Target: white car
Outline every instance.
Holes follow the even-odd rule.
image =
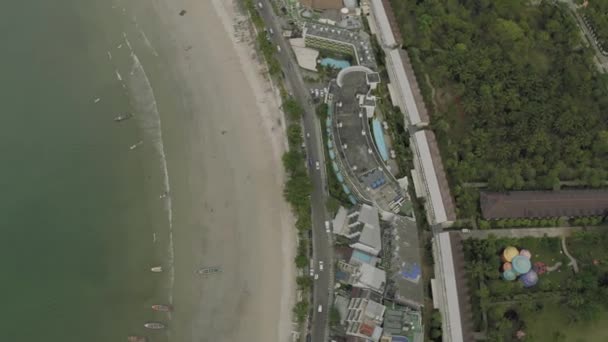
[[[331,232],[331,225],[330,221],[325,221],[325,224],[326,232],[329,233]]]
[[[318,161],[317,162],[316,160],[315,165],[316,170],[320,170],[320,165]]]
[[[278,44],[277,46],[277,50],[280,54],[281,50],[281,48]]]
[[[319,305],[318,308],[318,312],[321,313],[322,311],[322,305]]]
[[[314,269],[312,266],[310,269],[310,276],[313,276],[314,274]]]
[[[323,261],[319,261],[319,267],[320,271],[323,271],[323,264],[324,266]]]
[[[258,6],[261,10],[263,8],[263,4],[260,2],[258,2]]]
[[[314,275],[314,280],[317,280],[319,277],[319,275],[317,274]]]
[[[310,133],[306,133],[306,137],[309,138],[310,138]]]

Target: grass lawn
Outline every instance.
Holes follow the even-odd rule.
[[[526,341],[543,342],[556,342],[560,341],[577,342],[599,342],[608,341],[608,311],[602,311],[597,320],[590,322],[569,323],[567,315],[563,311],[557,303],[548,304],[539,312],[531,314],[534,317],[523,317],[527,325],[526,334]]]

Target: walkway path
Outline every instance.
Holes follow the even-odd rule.
[[[568,252],[566,244],[566,236],[562,236],[561,241],[562,249],[564,252],[564,253],[570,260],[571,261],[569,265],[572,266],[573,269],[575,273],[578,273],[579,269],[578,267],[577,260]]]

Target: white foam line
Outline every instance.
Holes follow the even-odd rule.
[[[112,60],[112,56],[110,52],[111,51],[107,51],[107,53],[109,60]]]
[[[122,81],[122,77],[120,73],[119,74],[118,70],[115,70],[116,76],[119,81]]]
[[[133,65],[131,72],[133,80],[141,79],[145,85],[144,91],[148,92],[148,97],[145,97],[146,103],[142,103],[145,107],[142,112],[145,114],[150,113],[153,117],[151,122],[147,121],[143,121],[146,130],[150,133],[157,136],[153,140],[153,144],[159,154],[161,163],[161,171],[163,175],[164,191],[170,194],[170,188],[168,170],[162,135],[162,131],[161,122],[153,90],[143,67],[136,54],[132,53]],[[172,201],[169,195],[164,202],[168,214],[169,234],[168,256],[169,272],[169,303],[172,305],[174,280],[174,253],[173,236],[172,213]]]
[[[139,31],[143,38],[145,45],[152,51],[153,55],[157,57],[159,56],[157,52],[148,39],[144,31],[143,30],[139,30]]]
[[[127,46],[131,52],[132,54],[133,52],[133,50],[129,40],[128,39],[126,33],[123,32],[123,34],[124,40]]]

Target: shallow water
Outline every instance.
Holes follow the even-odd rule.
[[[151,312],[150,304],[170,302],[171,269],[170,222],[170,196],[162,199],[158,196],[168,189],[168,179],[160,128],[161,124],[151,84],[145,69],[147,60],[154,60],[158,55],[128,9],[122,10],[119,4],[89,0],[31,1],[8,2],[0,15],[0,34],[3,44],[0,91],[2,110],[0,117],[0,149],[3,161],[0,170],[0,266],[3,271],[0,292],[5,294],[4,308],[0,313],[0,341],[46,341],[125,341],[128,333],[145,334],[157,341],[167,340],[167,332],[144,332],[143,323],[149,320],[169,322],[168,315]],[[112,118],[123,113],[133,113],[135,117],[117,124]],[[155,274],[148,269],[162,264],[166,272]],[[132,150],[128,147],[140,141],[144,142]]]

